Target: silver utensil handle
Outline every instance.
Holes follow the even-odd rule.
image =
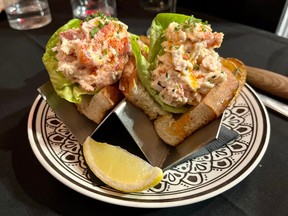
[[[288,105],[279,101],[264,95],[260,93],[257,93],[257,94],[261,100],[264,104],[266,106],[272,109],[288,118]]]

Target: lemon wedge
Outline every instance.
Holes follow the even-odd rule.
[[[153,166],[141,158],[135,155],[130,153],[126,150],[118,146],[111,145],[107,143],[98,142],[94,140],[88,136],[85,141],[83,145],[83,151],[84,157],[89,167],[94,174],[101,180],[106,184],[115,189],[125,192],[137,192],[145,190],[155,186],[161,181],[163,177],[163,173],[162,169]]]

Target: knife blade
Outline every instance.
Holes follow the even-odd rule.
[[[257,93],[258,96],[265,106],[281,114],[287,118],[288,118],[288,105],[279,101],[262,94],[258,92]]]

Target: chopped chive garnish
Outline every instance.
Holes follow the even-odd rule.
[[[98,26],[100,29],[104,27],[104,25],[100,20],[98,23]]]
[[[118,19],[110,16],[108,16],[102,12],[96,12],[98,13],[91,14],[87,16],[84,20],[84,21],[88,21],[93,19],[97,17],[99,17],[105,20],[106,19],[111,20],[118,21]]]
[[[193,69],[198,70],[199,70],[199,65],[198,64],[194,64],[193,67]]]
[[[95,33],[96,35],[99,30],[96,26],[95,28],[93,28],[90,32],[90,36],[93,38],[95,35]]]
[[[103,52],[104,55],[107,55],[108,53],[108,49],[104,49]]]

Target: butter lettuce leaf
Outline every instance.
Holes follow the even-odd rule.
[[[78,19],[72,19],[66,24],[58,29],[51,37],[48,42],[46,46],[46,50],[42,58],[42,60],[50,77],[51,82],[57,94],[68,101],[74,103],[80,103],[83,95],[91,94],[95,94],[95,92],[88,92],[79,87],[79,85],[70,81],[61,71],[57,71],[58,63],[57,59],[56,58],[56,52],[53,51],[53,48],[58,44],[59,40],[58,36],[60,32],[73,28],[79,28],[82,21]]]
[[[150,29],[150,50],[148,58],[149,63],[155,63],[157,55],[161,54],[163,51],[161,44],[165,39],[164,34],[164,32],[171,22],[176,22],[180,24],[191,18],[191,16],[183,15],[184,14],[166,13],[159,13],[153,20]]]

